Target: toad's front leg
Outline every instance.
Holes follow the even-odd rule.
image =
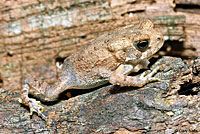
[[[141,87],[150,82],[155,81],[160,81],[160,79],[158,78],[153,77],[153,75],[157,73],[161,68],[161,66],[156,67],[153,71],[148,74],[145,73],[147,72],[145,72],[140,75],[133,76],[129,76],[127,75],[131,73],[132,71],[133,73],[134,67],[131,65],[120,65],[111,76],[109,82],[115,85],[115,84],[117,85],[124,86],[128,86]]]

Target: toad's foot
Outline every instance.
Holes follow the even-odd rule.
[[[110,83],[122,86],[127,86],[142,87],[146,84],[151,82],[154,81],[161,81],[161,79],[159,78],[153,77],[161,68],[162,70],[162,66],[158,66],[149,73],[148,74],[145,72],[140,75],[133,76],[129,76],[126,74],[129,74],[134,68],[132,66],[128,65],[120,65],[111,76],[109,81]]]
[[[156,78],[152,76],[155,75],[162,67],[163,66],[158,66],[154,69],[153,70],[153,71],[148,74],[145,72],[142,73],[139,78],[141,81],[144,81],[140,83],[142,84],[138,87],[141,87],[145,85],[147,83],[155,81],[161,81],[161,79],[160,78]]]
[[[44,107],[43,109],[43,105],[42,107],[40,101],[36,101],[35,99],[27,98],[25,99],[28,101],[24,102],[20,97],[19,102],[21,103],[29,106],[30,110],[29,116],[30,115],[32,115],[34,111],[35,112],[39,115],[37,116],[41,116],[43,120],[44,119],[46,122],[47,118],[43,113],[42,114]]]

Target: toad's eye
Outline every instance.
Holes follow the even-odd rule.
[[[148,47],[149,45],[149,40],[142,40],[144,41],[140,41],[134,42],[134,44],[137,50],[144,52]]]

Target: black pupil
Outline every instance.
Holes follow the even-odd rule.
[[[149,44],[149,41],[147,40],[143,40],[145,41],[139,41],[136,43],[136,47],[141,51],[145,51]]]

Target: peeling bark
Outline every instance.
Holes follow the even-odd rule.
[[[122,88],[109,85],[103,87],[78,96],[52,104],[45,103],[45,112],[48,116],[49,127],[47,126],[43,120],[34,114],[31,119],[29,115],[25,115],[28,111],[17,102],[17,98],[19,97],[19,93],[17,92],[6,91],[1,89],[0,103],[1,105],[0,116],[1,118],[0,123],[0,133],[33,133],[31,132],[40,133],[81,133],[85,134],[92,133],[113,133],[118,134],[123,133],[153,133],[157,134],[164,133],[168,134],[175,133],[191,132],[198,133],[200,132],[200,121],[199,123],[200,111],[199,105],[200,97],[200,85],[196,82],[199,81],[200,64],[200,60],[196,59],[190,66],[179,58],[165,57],[157,61],[151,68],[152,69],[159,65],[164,64],[167,66],[157,74],[154,76],[162,79],[161,82],[150,83],[141,88],[126,87]],[[197,83],[195,91],[194,92],[194,87],[183,87],[183,84],[189,83],[191,85]],[[173,93],[168,94],[173,87],[179,87]],[[186,93],[183,92],[189,90],[191,91]]]
[[[199,5],[197,1],[178,1],[169,0],[165,1],[157,0],[158,1],[150,0],[83,0],[75,1],[57,0],[53,1],[45,0],[34,0],[30,1],[22,0],[0,0],[0,56],[1,60],[0,65],[0,71],[3,81],[3,88],[7,90],[15,90],[21,88],[22,81],[29,75],[33,75],[39,79],[43,79],[52,84],[57,78],[59,70],[56,66],[60,61],[57,59],[63,59],[86,45],[88,41],[95,38],[104,32],[107,31],[130,24],[141,19],[148,18],[154,21],[155,27],[165,35],[165,39],[168,43],[160,54],[163,55],[180,55],[185,57],[198,56],[200,50],[198,45],[200,37],[199,28],[200,22],[198,8],[190,7],[194,12],[190,12],[180,5]],[[173,48],[183,48],[182,52]],[[180,44],[173,45],[175,42],[180,42]]]

